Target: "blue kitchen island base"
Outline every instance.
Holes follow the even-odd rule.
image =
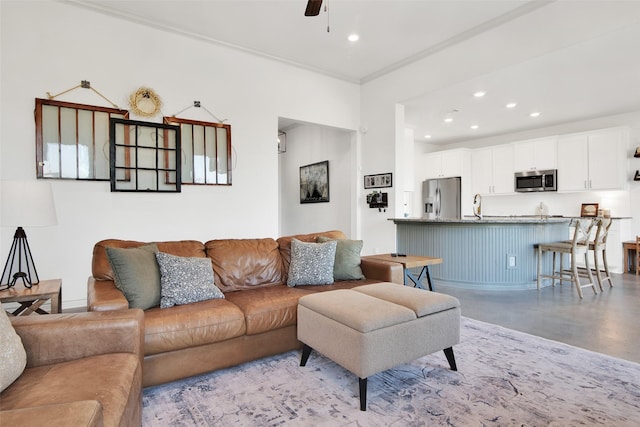
[[[508,217],[504,218],[466,219],[434,219],[396,218],[392,219],[396,225],[397,251],[417,255],[438,257],[444,259],[442,264],[431,266],[431,277],[445,285],[483,290],[513,290],[536,289],[537,263],[535,244],[569,239],[569,231],[570,218],[528,218]],[[551,272],[551,256],[543,258],[543,271]],[[543,285],[551,284],[549,280],[543,281]]]

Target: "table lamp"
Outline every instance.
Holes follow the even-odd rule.
[[[25,287],[29,288],[33,285],[38,284],[39,280],[31,252],[23,226],[28,227],[39,227],[52,226],[57,223],[56,214],[50,183],[39,181],[4,181],[0,182],[0,224],[4,226],[17,227],[14,236],[12,245],[4,267],[0,283],[0,289],[6,289],[15,285],[21,279]]]

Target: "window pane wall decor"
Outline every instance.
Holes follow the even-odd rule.
[[[181,164],[178,160],[181,144],[179,127],[171,125],[112,118],[110,122],[110,143],[111,191],[174,192],[181,192]]]
[[[180,126],[181,143],[182,149],[181,156],[181,170],[182,184],[207,185],[231,185],[232,160],[231,149],[231,126],[226,124],[206,122],[172,117],[164,117],[164,123]]]
[[[35,114],[36,128],[36,169],[38,178],[46,178],[84,180],[97,180],[104,181],[109,180],[109,120],[113,118],[128,119],[129,112],[125,110],[50,100],[36,98]]]

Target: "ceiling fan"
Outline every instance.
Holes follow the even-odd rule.
[[[322,5],[322,0],[308,0],[307,6],[305,12],[305,16],[318,16]]]

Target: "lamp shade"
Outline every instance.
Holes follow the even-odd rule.
[[[0,183],[0,223],[2,226],[23,227],[43,227],[56,225],[57,220],[53,196],[50,183],[41,181],[9,181],[2,180]]]

